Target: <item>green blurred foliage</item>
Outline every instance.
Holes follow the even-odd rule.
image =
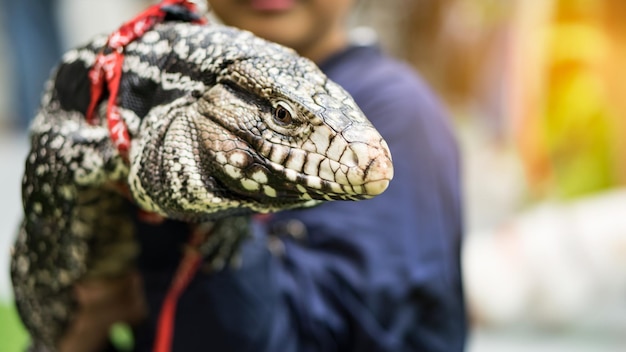
[[[15,307],[12,303],[2,302],[0,305],[0,351],[5,352],[22,352],[26,350],[28,340],[28,336],[19,318]]]
[[[575,69],[570,71],[563,77],[555,79],[548,94],[547,108],[545,112],[543,135],[552,165],[554,186],[557,195],[566,198],[581,196],[603,190],[615,185],[614,157],[612,153],[614,149],[610,131],[615,127],[611,122],[616,120],[611,114],[608,103],[602,93],[602,88],[595,77],[583,69]]]

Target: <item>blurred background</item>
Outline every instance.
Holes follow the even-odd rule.
[[[472,324],[468,352],[525,351],[626,351],[626,64],[626,0],[360,0],[352,23],[355,40],[378,40],[387,51],[414,66],[439,94],[451,114],[464,158],[464,180],[467,229],[463,257],[465,283]],[[26,127],[37,106],[43,83],[63,51],[87,40],[96,33],[109,32],[153,1],[141,0],[0,0],[0,201],[0,351],[20,351],[26,338],[11,306],[8,255],[20,216],[20,180],[27,148]]]

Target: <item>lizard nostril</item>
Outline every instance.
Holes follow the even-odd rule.
[[[363,172],[364,183],[368,180],[391,179],[393,172],[393,167],[389,150],[386,144],[379,139],[377,140],[370,140],[366,142],[352,142],[348,149],[350,153],[346,152],[342,158],[341,162],[343,163],[345,158],[347,166],[355,166]],[[347,164],[350,160],[353,164],[351,165]]]
[[[349,168],[346,174],[346,181],[351,185],[353,190],[360,190],[356,193],[366,196],[374,196],[383,192],[387,187],[393,177],[394,171],[388,147],[383,142],[376,147],[376,143],[354,143],[349,146],[350,153],[356,160],[357,164],[353,167]],[[364,186],[362,187],[354,187],[356,186]]]
[[[367,195],[373,196],[382,193],[387,187],[390,181],[392,180],[394,172],[391,160],[388,156],[387,149],[382,149],[378,157],[372,160],[365,172],[364,179],[364,184]]]

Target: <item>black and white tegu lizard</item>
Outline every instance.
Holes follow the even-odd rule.
[[[383,193],[392,177],[393,171],[390,153],[385,142],[345,91],[326,77],[311,61],[298,56],[291,50],[258,38],[247,32],[219,25],[198,25],[176,22],[165,22],[156,26],[126,47],[117,105],[129,132],[130,150],[126,159],[112,143],[104,118],[91,125],[84,119],[90,100],[88,72],[108,38],[100,36],[83,47],[67,52],[47,85],[40,109],[31,127],[31,150],[26,160],[23,187],[24,218],[13,250],[11,270],[15,297],[20,314],[36,345],[52,350],[71,320],[76,304],[71,288],[77,281],[87,278],[116,276],[130,269],[137,252],[130,201],[119,190],[121,185],[127,190],[133,203],[143,210],[190,223],[213,222],[216,227],[204,248],[208,261],[218,267],[229,260],[246,234],[246,226],[229,226],[235,222],[247,224],[250,214],[314,205],[324,200],[361,200]],[[106,101],[97,108],[102,117]]]

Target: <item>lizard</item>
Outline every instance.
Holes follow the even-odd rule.
[[[11,271],[16,307],[36,349],[53,351],[77,308],[71,287],[85,278],[115,277],[131,269],[137,254],[132,216],[134,207],[165,218],[213,226],[210,237],[199,246],[208,263],[218,270],[236,256],[237,249],[248,233],[251,214],[313,206],[323,201],[368,199],[383,192],[393,177],[392,157],[384,140],[363,114],[348,93],[325,76],[314,63],[290,49],[255,36],[249,32],[217,24],[200,25],[182,21],[166,21],[155,26],[123,48],[124,56],[116,107],[128,133],[128,152],[119,149],[106,123],[106,102],[98,101],[94,123],[87,120],[90,101],[89,73],[107,42],[107,36],[98,36],[84,46],[66,52],[46,85],[39,110],[30,128],[31,149],[26,159],[22,188],[24,216],[12,250]]]

